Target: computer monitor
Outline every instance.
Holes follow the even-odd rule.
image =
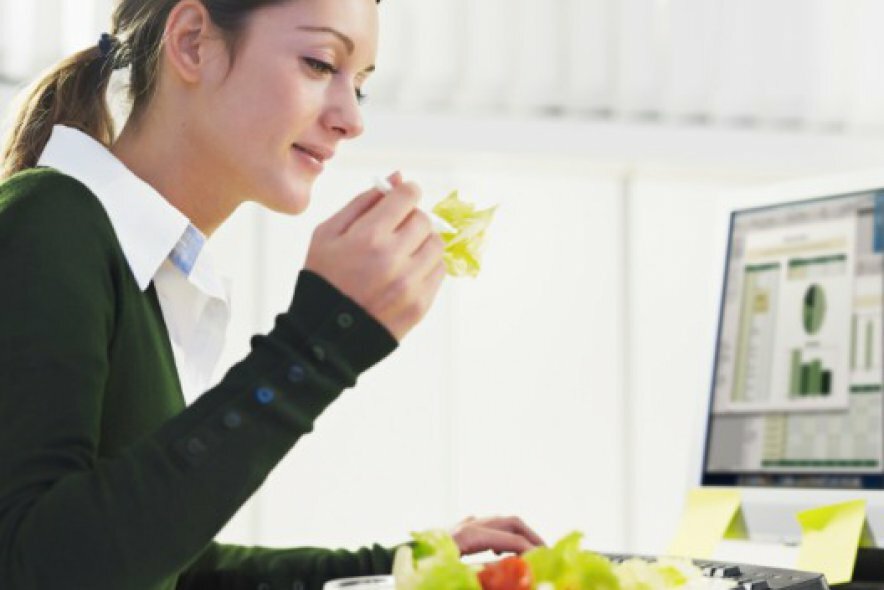
[[[828,181],[796,183],[757,191],[731,200],[712,382],[705,417],[699,478],[702,486],[737,487],[742,491],[742,508],[749,534],[753,540],[791,544],[801,537],[795,514],[802,509],[858,498],[867,499],[869,520],[879,547],[884,544],[884,375],[882,344],[884,307],[884,172],[861,177],[844,177]]]

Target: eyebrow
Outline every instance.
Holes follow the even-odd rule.
[[[355,45],[352,39],[343,33],[331,27],[319,26],[299,26],[298,29],[309,32],[328,33],[333,35],[339,39],[345,46],[349,55],[352,55],[355,48]],[[362,72],[367,73],[375,72],[375,66],[371,65]]]
[[[352,39],[346,35],[335,29],[328,27],[304,26],[300,26],[299,30],[311,32],[329,33],[335,36],[343,42],[346,47],[349,55],[353,53],[355,45]]]

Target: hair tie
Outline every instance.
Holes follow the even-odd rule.
[[[113,50],[117,44],[117,40],[111,35],[103,32],[98,42],[98,48],[100,52],[102,58],[107,58]]]
[[[113,35],[106,33],[102,33],[97,45],[100,53],[100,59],[106,64],[110,64],[113,70],[122,69],[128,67],[131,62],[131,57],[124,52],[120,52],[121,43],[118,38]]]

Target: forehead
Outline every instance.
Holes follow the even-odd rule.
[[[253,14],[248,27],[250,36],[270,37],[277,42],[304,43],[339,42],[339,37],[330,33],[317,31],[319,29],[330,29],[339,33],[353,42],[353,57],[368,57],[372,62],[377,49],[378,27],[378,8],[375,0],[291,0],[259,9]]]

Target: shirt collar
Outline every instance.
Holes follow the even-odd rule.
[[[149,185],[134,174],[102,144],[83,132],[66,126],[56,125],[37,165],[53,168],[81,182],[95,194],[107,213],[127,261],[140,288],[145,291],[164,261],[169,258],[185,275],[189,275],[194,266],[200,267],[198,258],[205,239],[186,217]],[[217,281],[212,277],[202,282],[212,283],[209,291],[215,291]]]

